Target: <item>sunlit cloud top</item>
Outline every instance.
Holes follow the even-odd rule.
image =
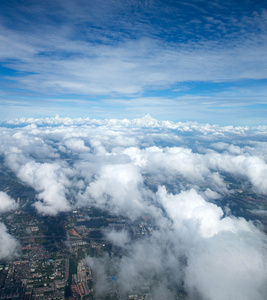
[[[4,1],[0,2],[0,51],[1,69],[0,120],[24,117],[50,117],[58,113],[63,116],[76,117],[119,118],[135,118],[149,113],[159,119],[166,119],[174,121],[193,121],[239,125],[255,125],[266,124],[266,114],[267,102],[266,93],[267,71],[266,55],[267,43],[267,5],[262,1],[216,1],[212,2],[192,0],[188,2],[155,0],[147,1],[130,0],[52,1],[39,2],[33,1]]]

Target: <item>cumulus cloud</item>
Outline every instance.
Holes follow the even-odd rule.
[[[146,115],[143,119],[127,120],[101,120],[61,118],[57,116],[51,119],[26,120],[14,122],[11,128],[7,126],[0,129],[1,140],[0,151],[4,164],[25,184],[35,189],[34,206],[40,214],[55,215],[70,210],[72,206],[68,200],[73,199],[77,206],[94,206],[110,213],[126,217],[130,222],[137,222],[145,216],[150,218],[153,224],[148,234],[139,239],[126,230],[116,231],[109,228],[105,233],[106,240],[122,250],[123,255],[119,257],[88,258],[88,262],[94,271],[96,293],[99,297],[107,295],[115,288],[123,295],[140,291],[148,291],[154,299],[163,299],[167,294],[169,299],[175,299],[179,291],[187,294],[190,299],[265,299],[267,292],[264,283],[267,279],[266,258],[266,237],[254,223],[241,217],[235,216],[231,208],[238,205],[241,192],[263,196],[267,194],[267,158],[265,144],[261,141],[266,134],[266,128],[220,127],[216,125],[160,121]],[[254,209],[249,208],[246,212],[255,212],[254,216],[264,216],[266,202],[256,203]],[[3,207],[11,207],[10,198]]]
[[[127,231],[123,230],[117,231],[111,230],[106,232],[106,236],[107,240],[111,242],[112,244],[121,248],[127,247],[126,246],[129,242],[130,244],[130,239],[129,234]]]
[[[2,223],[0,223],[0,260],[7,260],[12,259],[19,256],[20,246],[19,242],[13,237],[8,233],[6,226]],[[18,208],[18,205],[7,193],[0,191],[0,213],[4,213]]]
[[[243,135],[246,133],[266,133],[267,127],[265,126],[260,126],[252,128],[245,126],[234,126],[230,125],[226,126],[219,126],[215,124],[200,124],[196,122],[179,122],[175,123],[171,121],[160,121],[154,118],[153,118],[148,114],[141,118],[131,120],[127,119],[107,119],[103,120],[87,118],[77,118],[61,117],[57,114],[55,117],[45,118],[23,118],[11,120],[2,123],[4,124],[11,125],[17,125],[32,126],[36,125],[43,126],[53,126],[64,125],[68,126],[83,125],[96,126],[96,128],[99,126],[115,127],[118,129],[122,127],[131,128],[154,128],[171,129],[176,130],[180,132],[200,132],[204,134],[213,134],[217,136],[222,136],[226,133],[231,134],[231,133]],[[56,130],[60,132],[60,129]]]
[[[94,205],[103,209],[107,209],[112,212],[118,214],[124,214],[131,218],[135,218],[141,214],[146,212],[147,208],[145,204],[146,200],[142,196],[140,188],[143,184],[143,180],[141,175],[136,167],[130,164],[115,164],[111,165],[106,165],[100,169],[99,177],[88,186],[85,192],[81,197],[83,199],[89,199],[89,203]]]
[[[18,208],[18,204],[15,201],[15,200],[10,197],[7,193],[0,191],[0,213],[7,212],[7,211],[14,210]]]
[[[218,173],[211,172],[211,171],[205,162],[203,156],[197,153],[193,153],[192,150],[186,147],[167,147],[165,148],[153,146],[155,147],[148,147],[141,150],[138,148],[127,148],[124,153],[128,155],[132,159],[133,163],[145,169],[152,176],[158,180],[161,180],[165,183],[173,180],[171,179],[179,176],[186,180],[184,183],[196,183],[199,185],[203,184],[206,180],[210,180],[210,186],[218,190],[226,192],[226,187],[222,179]],[[182,180],[180,180],[179,184],[183,184]]]
[[[69,139],[65,141],[65,145],[67,148],[71,150],[75,153],[80,152],[86,152],[90,151],[90,148],[86,146],[85,145],[83,140],[79,139],[76,139],[72,138],[74,139]]]
[[[153,299],[162,299],[163,295],[168,295],[169,299],[175,299],[179,290],[185,291],[190,299],[265,299],[267,292],[266,288],[267,272],[266,237],[256,226],[242,218],[224,217],[221,208],[208,202],[193,190],[182,192],[176,195],[169,194],[164,187],[160,187],[157,195],[164,208],[165,213],[157,221],[159,228],[148,237],[141,240],[130,240],[125,232],[109,232],[108,237],[116,246],[120,245],[128,252],[120,258],[114,258],[104,257],[99,260],[94,258],[88,258],[88,262],[96,274],[96,291],[98,295],[105,295],[112,292],[114,284],[122,295],[147,290],[153,295]],[[112,284],[110,277],[116,275],[116,280]],[[162,218],[167,218],[166,222],[163,222]]]
[[[241,176],[247,178],[254,187],[256,191],[265,194],[267,193],[267,187],[266,183],[267,173],[267,166],[266,162],[262,159],[256,156],[236,155],[236,156],[225,154],[211,153],[213,154],[207,154],[206,158],[207,160],[207,166],[213,169],[217,169],[221,171],[225,171],[237,176]]]
[[[200,189],[209,199],[218,199],[220,195],[229,193],[229,188],[224,180],[225,172],[250,183],[256,192],[267,193],[265,181],[266,175],[266,152],[259,142],[255,145],[255,138],[264,134],[264,128],[253,130],[249,128],[237,127],[221,127],[207,124],[187,123],[174,123],[167,121],[159,121],[148,116],[141,119],[129,120],[97,120],[61,118],[57,116],[51,119],[32,119],[23,121],[32,125],[21,128],[2,128],[1,133],[2,142],[0,149],[6,164],[17,175],[19,179],[33,187],[37,191],[40,202],[36,204],[40,212],[54,214],[60,211],[67,211],[69,207],[67,199],[67,194],[71,193],[74,185],[78,195],[77,200],[85,203],[94,202],[100,206],[107,203],[117,211],[119,206],[114,202],[119,201],[130,204],[134,202],[135,210],[142,207],[144,195],[147,191],[147,187],[154,190],[160,185],[165,185],[177,193],[182,189]],[[240,144],[230,144],[228,140],[233,137],[240,140]],[[135,199],[127,200],[126,193],[135,195]],[[59,127],[42,127],[46,124],[51,125],[66,125]],[[250,137],[254,140],[253,144],[249,141]],[[119,188],[122,192],[119,198]],[[245,138],[248,142],[241,141]]]
[[[11,168],[18,178],[36,190],[38,201],[34,204],[37,210],[42,214],[55,215],[59,212],[68,211],[70,208],[69,204],[66,198],[67,189],[65,189],[71,185],[67,175],[71,175],[71,170],[68,168],[64,168],[64,166],[57,162],[53,163],[40,163],[20,155],[11,154],[6,157],[6,165]]]
[[[20,248],[19,242],[7,232],[7,230],[6,226],[2,223],[0,223],[0,260],[7,260],[15,258],[19,256],[19,252]]]

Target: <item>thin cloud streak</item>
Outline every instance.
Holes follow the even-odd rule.
[[[19,85],[29,90],[59,93],[68,93],[98,95],[134,95],[150,89],[168,88],[178,82],[195,81],[213,81],[217,82],[247,79],[261,79],[267,77],[267,70],[262,67],[265,63],[264,53],[267,45],[266,40],[259,39],[254,42],[246,41],[236,45],[223,45],[208,41],[201,44],[190,43],[182,46],[167,46],[159,40],[146,39],[127,41],[115,46],[85,44],[84,52],[77,44],[78,53],[65,58],[61,56],[57,57],[64,44],[68,47],[64,51],[69,52],[68,48],[72,41],[68,40],[61,40],[59,49],[53,42],[55,56],[39,54],[51,48],[51,44],[39,46],[35,40],[30,48],[30,53],[23,54],[20,47],[14,46],[15,40],[5,44],[13,44],[12,49],[16,48],[15,53],[10,52],[7,46],[6,55],[2,53],[2,59],[11,59],[12,63],[7,62],[5,66],[18,70],[26,75],[18,77],[14,76],[10,77],[6,76],[6,79],[16,80]],[[10,33],[6,35],[12,40]],[[57,39],[56,35],[52,40]],[[26,45],[21,47],[26,49]]]

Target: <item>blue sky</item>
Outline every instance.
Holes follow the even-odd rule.
[[[196,0],[192,1],[134,0],[97,0],[11,1],[1,0],[0,5],[0,87],[0,119],[4,120],[25,117],[47,117],[56,115],[72,117],[111,118],[134,118],[149,114],[160,120],[185,121],[197,121],[201,123],[216,123],[224,125],[267,125],[267,1],[208,1]]]

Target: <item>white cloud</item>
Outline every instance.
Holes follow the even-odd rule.
[[[254,187],[256,191],[265,194],[267,193],[267,186],[266,182],[267,174],[267,165],[265,161],[260,158],[256,156],[251,156],[239,155],[235,156],[226,154],[211,153],[206,155],[207,162],[207,166],[213,169],[217,169],[221,171],[225,171],[237,176],[241,176],[249,179],[249,180]]]
[[[24,32],[20,35],[15,31],[2,27],[4,45],[12,45],[12,52],[8,51],[9,47],[2,48],[1,59],[14,59],[6,65],[22,72],[29,72],[26,76],[14,77],[19,85],[34,91],[48,92],[52,91],[63,94],[68,93],[99,95],[105,95],[114,93],[118,95],[136,95],[148,89],[165,88],[178,82],[195,81],[225,81],[245,79],[259,79],[266,78],[266,73],[262,65],[264,65],[264,55],[267,41],[259,34],[255,39],[255,44],[248,39],[233,41],[229,46],[228,42],[224,44],[216,41],[204,41],[199,44],[192,42],[185,44],[171,45],[157,38],[147,38],[127,39],[115,44],[93,44],[86,41],[80,41],[80,48],[76,45],[66,36],[55,35],[53,39],[40,39],[40,33],[33,35],[25,43],[23,38]],[[51,55],[35,55],[42,52],[46,53],[51,46],[55,53],[68,52],[69,56],[59,57]],[[55,40],[61,40],[61,43],[54,43]],[[45,31],[43,36],[48,36]]]
[[[265,60],[266,40],[266,9],[255,4],[241,11],[234,3],[215,4],[199,2],[195,3],[152,1],[105,1],[74,3],[70,1],[55,1],[51,3],[28,3],[28,7],[21,6],[11,9],[7,3],[2,3],[1,28],[1,45],[0,56],[4,67],[11,69],[3,79],[7,87],[11,84],[14,89],[11,96],[10,89],[1,89],[1,106],[2,118],[26,115],[51,116],[54,111],[61,111],[64,115],[79,116],[96,115],[100,117],[121,116],[133,117],[146,113],[151,113],[177,120],[178,118],[217,121],[215,115],[221,114],[220,122],[265,123],[264,113],[256,107],[247,110],[246,105],[257,104],[265,104],[266,88],[261,80],[266,78]],[[160,90],[168,97],[157,97],[149,95]],[[205,90],[205,82],[209,85],[215,83],[215,88]],[[55,11],[58,18],[52,18],[51,11]],[[201,88],[197,92],[194,83]],[[252,2],[241,4],[246,7]],[[247,81],[241,84],[237,81]],[[27,13],[27,18],[22,17]],[[229,15],[230,10],[234,12]]]
[[[65,141],[65,145],[66,147],[74,152],[86,152],[90,151],[90,148],[86,146],[85,145],[83,140],[75,138],[71,139],[69,139]]]
[[[147,114],[143,117],[138,119],[128,120],[130,119],[105,119],[107,120],[84,118],[73,118],[73,119],[66,117],[59,117],[57,114],[56,117],[34,119],[36,118],[23,118],[12,120],[5,122],[9,125],[23,125],[34,124],[43,126],[60,125],[64,125],[69,126],[73,125],[101,126],[114,127],[114,129],[122,128],[154,128],[171,129],[181,133],[186,132],[199,132],[203,134],[210,134],[213,136],[221,136],[232,133],[242,135],[246,135],[246,133],[261,134],[265,134],[267,131],[267,127],[265,126],[250,127],[246,126],[224,126],[205,124],[200,124],[196,122],[179,122],[175,123],[171,121],[159,121]],[[76,131],[76,137],[80,135]],[[68,129],[71,131],[72,129]]]
[[[38,193],[40,201],[36,204],[40,212],[53,214],[70,209],[67,199],[69,194],[73,194],[72,188],[78,189],[79,201],[105,205],[108,198],[115,211],[119,208],[116,201],[129,205],[135,206],[135,212],[142,208],[144,195],[153,198],[153,193],[145,188],[146,183],[156,189],[158,185],[167,184],[176,192],[182,189],[194,188],[202,190],[208,198],[215,199],[229,192],[221,172],[228,172],[237,178],[241,176],[252,184],[255,191],[266,193],[265,179],[266,175],[266,150],[258,144],[252,144],[248,141],[250,136],[264,135],[264,128],[254,129],[239,127],[222,127],[208,124],[186,123],[174,123],[167,121],[159,121],[148,116],[141,119],[129,120],[101,120],[61,118],[57,116],[51,119],[19,120],[15,123],[33,124],[22,128],[1,128],[1,135],[2,142],[0,149],[5,158],[6,163],[20,179],[34,188]],[[229,143],[229,137],[248,140],[247,146]],[[36,127],[45,124],[54,125],[66,124],[60,127]],[[214,149],[225,150],[221,154],[209,148],[209,142]],[[136,199],[127,200],[127,194],[136,195]],[[196,139],[197,147],[194,151],[192,147]],[[75,156],[75,160],[65,160],[66,156],[70,158]],[[125,182],[121,186],[120,181]]]
[[[6,226],[2,223],[0,221],[0,260],[9,260],[15,258],[19,256],[20,246],[19,242],[12,236],[8,233]],[[0,213],[5,213],[9,211],[14,210],[18,208],[18,205],[7,193],[0,191]]]
[[[7,211],[14,210],[18,208],[18,204],[15,201],[15,200],[10,197],[7,193],[0,191],[0,213],[7,212]]]
[[[201,244],[197,244],[198,250],[193,250],[190,254],[188,267],[186,268],[185,281],[190,294],[194,295],[196,292],[206,299],[216,299],[220,300],[225,299],[254,299],[263,300],[266,296],[267,292],[266,285],[267,268],[266,263],[266,246],[261,240],[254,237],[251,233],[247,235],[242,233],[235,235],[227,233],[226,235],[221,234],[205,241]]]
[[[155,226],[150,234],[141,239],[132,239],[130,232],[106,230],[105,236],[114,246],[122,248],[124,255],[120,258],[111,259],[107,257],[89,260],[96,275],[96,290],[99,297],[108,294],[111,288],[110,273],[116,275],[115,286],[121,291],[122,295],[139,290],[145,285],[150,287],[154,299],[160,299],[164,293],[171,299],[175,299],[176,289],[182,287],[192,299],[199,297],[205,299],[264,299],[267,293],[264,283],[267,279],[266,268],[266,236],[250,221],[232,216],[231,209],[234,200],[228,201],[227,196],[243,189],[250,193],[266,194],[266,156],[265,145],[262,141],[266,134],[266,128],[221,127],[216,125],[189,123],[174,123],[167,121],[159,121],[148,116],[141,119],[129,120],[115,120],[68,119],[57,117],[50,119],[26,120],[17,120],[18,127],[0,129],[1,144],[0,149],[5,165],[24,183],[34,188],[37,194],[34,205],[39,213],[57,216],[59,212],[68,211],[72,207],[67,199],[75,199],[77,205],[93,206],[106,210],[112,214],[122,215],[136,221],[145,215],[150,217]],[[264,202],[259,206],[255,203],[256,212],[264,213]],[[236,186],[230,190],[228,175]],[[21,127],[29,122],[34,125]]]
[[[122,248],[126,247],[127,244],[131,242],[128,232],[124,230],[118,231],[111,230],[113,231],[108,231],[106,232],[106,236],[107,240],[111,242],[114,245]]]
[[[141,289],[149,286],[156,300],[163,296],[157,295],[158,289],[163,290],[172,299],[176,298],[177,287],[185,289],[190,299],[255,299],[264,300],[267,292],[265,283],[267,278],[266,252],[267,238],[256,226],[242,218],[237,218],[230,216],[224,218],[221,208],[208,202],[193,190],[187,191],[174,195],[167,193],[165,188],[161,187],[157,193],[165,213],[155,220],[159,228],[152,232],[150,236],[140,240],[129,240],[126,232],[111,232],[109,240],[114,241],[114,245],[123,247],[125,254],[121,259],[116,258],[113,260],[106,257],[99,260],[90,258],[89,263],[96,275],[97,282],[96,291],[99,296],[107,294],[113,290],[107,277],[111,275],[111,269],[116,277],[115,285],[122,295],[126,293],[135,293]],[[104,266],[110,266],[108,271]]]
[[[32,187],[38,192],[38,201],[34,204],[39,213],[51,215],[56,215],[56,213],[70,210],[70,206],[66,198],[67,188],[71,185],[67,176],[71,174],[72,171],[57,162],[53,163],[38,163],[31,159],[28,159],[22,156],[18,156],[15,154],[7,156],[6,161],[7,166],[12,169],[12,170],[20,180]]]
[[[2,223],[0,223],[0,260],[7,260],[15,258],[19,256],[20,245],[19,245],[18,241],[7,232],[7,230],[6,226]]]
[[[182,178],[176,183],[182,185],[185,183],[194,183],[199,185],[203,185],[207,179],[210,181],[210,186],[218,191],[227,192],[225,184],[219,174],[211,171],[206,164],[204,156],[197,153],[193,153],[192,150],[184,147],[167,147],[163,149],[155,146],[153,147],[148,147],[141,150],[138,148],[127,148],[124,153],[128,155],[134,164],[142,168],[145,172],[149,171],[149,174],[156,180],[164,182],[173,181],[173,177],[178,177]]]
[[[103,209],[107,209],[111,212],[118,214],[122,213],[126,215],[130,218],[135,218],[141,214],[146,212],[146,205],[144,205],[145,199],[142,199],[140,188],[143,184],[143,180],[137,168],[129,164],[116,164],[112,165],[106,165],[101,168],[98,178],[87,187],[85,193],[81,196],[82,200],[87,199],[88,204],[92,204]]]
[[[226,19],[224,14],[219,16],[216,21],[220,20],[221,26],[215,24],[213,19],[206,16],[202,19],[197,13],[196,18],[202,24],[204,20],[222,34],[221,38],[206,38],[206,34],[210,34],[206,26],[204,36],[198,32],[192,40],[188,35],[194,23],[191,19],[186,22],[178,21],[176,13],[182,18],[181,11],[185,10],[187,16],[188,11],[183,3],[174,5],[150,1],[144,5],[137,1],[117,2],[102,1],[95,4],[84,2],[82,6],[71,3],[62,5],[57,0],[53,6],[62,24],[58,26],[49,18],[50,5],[43,4],[33,8],[34,16],[26,25],[24,18],[20,21],[23,27],[9,26],[9,20],[5,18],[10,14],[9,10],[3,18],[1,26],[1,46],[0,56],[7,66],[24,74],[24,76],[5,77],[16,81],[18,86],[38,92],[48,93],[52,91],[61,94],[71,93],[87,95],[139,95],[143,92],[151,89],[155,90],[168,88],[175,84],[190,81],[228,81],[244,79],[259,79],[266,78],[266,70],[262,67],[265,63],[266,35],[266,11],[256,12],[241,19],[236,19],[233,15]],[[184,34],[184,43],[177,39],[168,40],[159,36],[156,27],[161,33],[175,29],[168,26],[164,29],[160,23],[154,24],[154,19],[147,16],[156,16],[165,19],[164,12],[171,16],[176,23],[174,37],[179,27],[180,36]],[[36,26],[36,14],[44,22]],[[22,16],[14,11],[12,17],[19,20]],[[234,26],[236,30],[230,34],[225,33]],[[200,4],[192,7],[198,7],[203,14],[203,9]],[[80,28],[84,28],[87,34],[81,34]],[[26,13],[32,12],[30,3]],[[135,14],[129,13],[135,8]],[[125,30],[117,31],[117,27]],[[189,23],[191,28],[185,28]],[[234,102],[240,103],[240,98]],[[243,34],[237,33],[243,30]]]

